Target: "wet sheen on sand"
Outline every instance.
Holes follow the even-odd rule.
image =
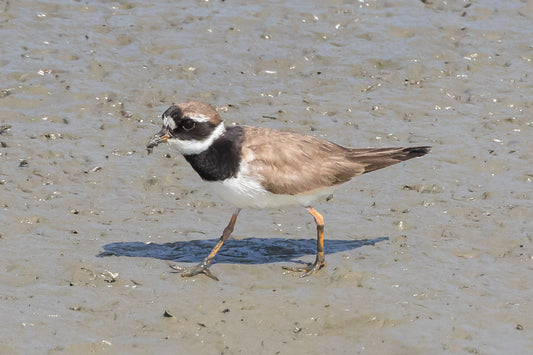
[[[272,2],[228,1],[16,2],[4,0],[0,2],[0,255],[1,354],[175,353],[340,354],[476,354],[527,353],[533,346],[532,246],[533,120],[531,113],[533,13],[532,1],[342,1]],[[150,136],[161,126],[160,115],[169,105],[194,99],[218,106],[225,122],[269,127],[314,135],[349,147],[433,145],[430,155],[358,177],[341,187],[330,201],[314,204],[325,220],[325,250],[328,266],[307,279],[281,269],[314,260],[316,224],[304,208],[242,212],[232,235],[211,266],[220,283],[201,275],[188,280],[171,271],[167,264],[194,265],[214,246],[233,209],[215,198],[179,154],[163,145],[148,156],[145,147]]]

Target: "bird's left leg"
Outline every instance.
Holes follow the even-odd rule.
[[[219,280],[215,275],[211,273],[209,267],[213,259],[226,240],[227,240],[233,231],[238,215],[240,211],[240,208],[236,208],[228,224],[225,228],[222,235],[219,240],[215,246],[208,255],[204,258],[202,262],[195,266],[186,268],[179,266],[175,265],[171,265],[170,267],[181,272],[181,277],[189,277],[194,276],[198,274],[203,273],[207,276],[217,281]]]
[[[324,223],[323,216],[317,211],[310,206],[308,206],[307,209],[310,214],[314,217],[317,228],[317,253],[315,261],[305,267],[282,267],[285,269],[293,271],[304,272],[300,277],[305,277],[311,275],[315,273],[322,268],[326,266],[324,251]]]

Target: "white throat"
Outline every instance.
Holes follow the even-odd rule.
[[[205,139],[200,141],[196,140],[181,140],[177,138],[171,138],[167,140],[168,143],[177,147],[178,151],[183,155],[194,155],[199,154],[207,150],[213,143],[213,142],[224,134],[226,130],[223,122],[221,122],[215,129],[210,136]]]

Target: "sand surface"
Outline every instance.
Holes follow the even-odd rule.
[[[533,1],[366,1],[137,1],[1,1],[0,6],[0,165],[0,354],[396,354],[524,354],[533,352],[533,62]],[[161,125],[160,115],[170,104],[196,99],[216,105],[228,124],[257,125],[314,135],[353,147],[433,145],[431,155],[363,176],[341,187],[332,199],[314,205],[325,217],[327,268],[307,279],[282,270],[281,266],[314,260],[316,226],[304,208],[241,212],[232,240],[220,251],[211,270],[221,279],[218,283],[202,275],[187,280],[167,267],[170,262],[188,266],[201,260],[216,242],[233,209],[212,195],[178,152],[163,144],[148,157],[144,146]]]

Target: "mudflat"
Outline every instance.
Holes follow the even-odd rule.
[[[325,354],[466,354],[528,353],[533,348],[532,259],[533,215],[532,74],[533,3],[521,1],[335,1],[282,2],[218,1],[27,2],[0,1],[0,263],[0,354],[156,353],[161,354]],[[217,241],[233,209],[215,197],[178,153],[162,145],[149,156],[144,148],[150,136],[161,127],[160,115],[169,105],[191,99],[215,104],[227,124],[255,125],[314,135],[350,147],[432,145],[429,155],[359,177],[341,187],[331,199],[313,206],[325,216],[326,269],[305,279],[280,267],[314,260],[315,224],[304,208],[241,212],[234,234],[217,256],[211,269],[220,279],[218,283],[206,277],[182,278],[167,265],[199,263]]]

